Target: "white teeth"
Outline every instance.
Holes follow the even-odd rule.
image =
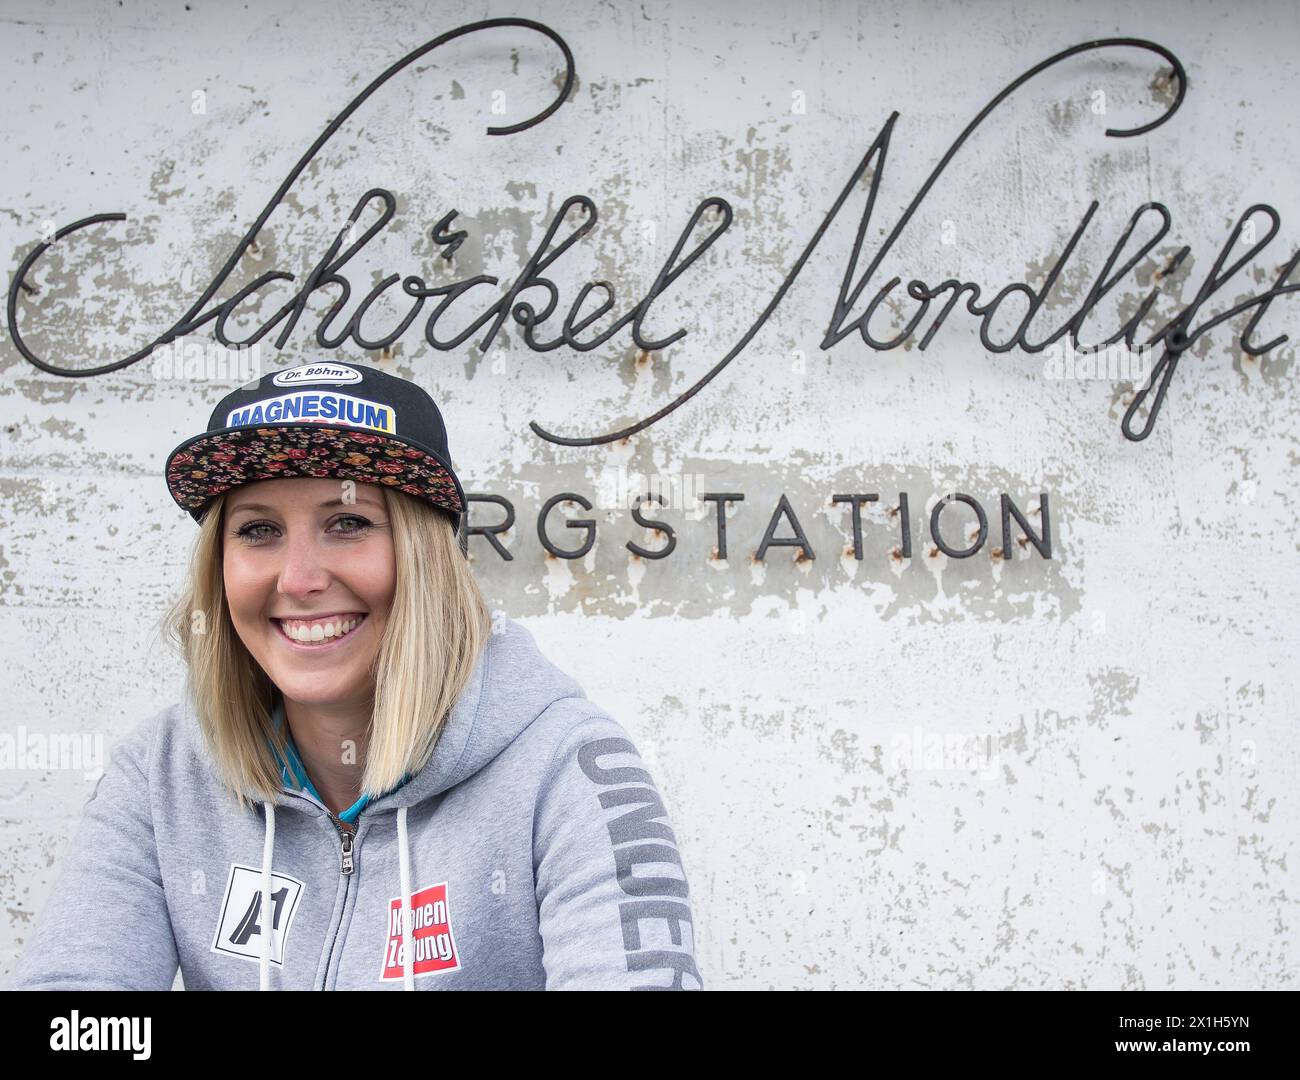
[[[290,622],[278,620],[284,633],[293,640],[308,643],[315,643],[344,636],[356,627],[362,618],[352,618],[344,620],[334,620],[322,623]]]

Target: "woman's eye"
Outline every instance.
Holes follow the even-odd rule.
[[[340,531],[345,534],[352,535],[358,535],[371,527],[372,523],[367,519],[358,515],[347,515],[338,519],[335,524],[344,526]]]
[[[253,522],[244,525],[235,532],[236,536],[249,542],[256,542],[261,539],[263,535],[260,530],[274,528],[269,523],[263,522]]]

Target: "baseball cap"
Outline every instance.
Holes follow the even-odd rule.
[[[448,513],[458,534],[465,503],[462,488],[450,464],[446,430],[441,413],[429,394],[415,383],[365,365],[319,361],[270,373],[229,393],[213,408],[206,431],[181,442],[166,458],[165,480],[175,502],[200,522],[213,499],[229,489],[259,480],[296,477],[334,477],[390,487],[422,499]]]

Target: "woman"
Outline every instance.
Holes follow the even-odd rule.
[[[17,967],[13,989],[168,989],[178,969],[187,989],[701,988],[686,877],[663,801],[624,729],[543,656],[528,631],[506,616],[490,617],[458,537],[465,501],[451,466],[442,416],[421,387],[369,367],[320,362],[275,373],[230,393],[213,411],[207,430],[174,449],[165,470],[170,494],[200,525],[188,583],[168,620],[189,669],[186,699],[150,718],[116,749],[88,804],[63,868]]]

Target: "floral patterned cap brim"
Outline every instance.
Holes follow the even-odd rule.
[[[463,491],[449,466],[432,451],[396,437],[353,428],[343,428],[310,422],[229,429],[198,435],[173,451],[166,465],[166,483],[176,503],[198,521],[211,499],[237,486],[265,479],[304,477],[334,477],[390,487],[425,500],[457,516],[464,512]]]

